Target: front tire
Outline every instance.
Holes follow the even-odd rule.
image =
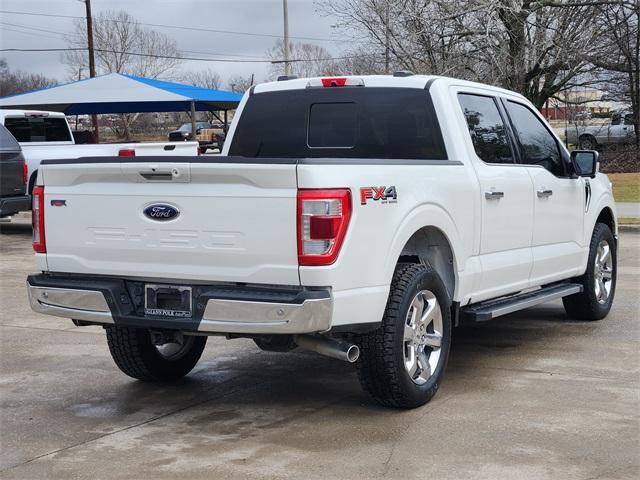
[[[428,402],[436,393],[441,383],[449,355],[451,335],[451,322],[450,301],[445,287],[441,279],[429,266],[415,264],[403,264],[396,269],[381,327],[374,331],[355,338],[362,352],[356,365],[362,387],[376,400],[383,405],[398,408],[415,408]]]
[[[176,380],[188,374],[195,366],[200,358],[206,343],[207,337],[203,336],[184,336],[183,344],[169,343],[159,346],[154,345],[151,340],[151,335],[147,329],[118,326],[106,326],[107,341],[112,358],[120,370],[130,377],[145,381],[156,382],[164,382]]]
[[[592,321],[601,319],[607,316],[611,308],[615,292],[617,268],[617,255],[616,244],[613,234],[607,225],[602,223],[597,223],[592,234],[587,269],[584,275],[576,280],[583,285],[583,292],[565,297],[563,301],[566,313],[572,318]]]

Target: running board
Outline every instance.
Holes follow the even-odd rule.
[[[497,317],[524,309],[583,291],[583,287],[581,284],[569,283],[563,283],[544,287],[534,291],[487,301],[466,307],[461,308],[460,315],[461,324],[468,323],[485,322]]]

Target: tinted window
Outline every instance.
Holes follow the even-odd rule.
[[[513,155],[508,138],[505,126],[494,99],[490,97],[468,94],[459,94],[459,101],[464,113],[475,151],[479,158],[488,163],[514,163]]]
[[[415,89],[346,87],[342,88],[314,88],[277,92],[256,93],[251,96],[240,116],[230,148],[229,154],[248,157],[320,158],[439,159],[447,159],[440,130],[428,91]]]
[[[8,117],[5,120],[5,126],[19,142],[40,142],[71,141],[71,136],[65,118],[29,117],[18,117],[14,118]]]
[[[312,148],[353,148],[355,143],[357,118],[357,108],[355,103],[320,103],[311,105],[310,111],[309,128],[308,132],[309,138],[308,145]]]
[[[0,150],[20,151],[21,149],[18,143],[8,130],[0,124]]]
[[[507,103],[507,110],[512,123],[515,129],[522,151],[522,162],[526,164],[537,165],[541,165],[555,175],[560,176],[564,175],[564,171],[560,151],[555,139],[539,118],[527,107],[521,104],[509,101]]]

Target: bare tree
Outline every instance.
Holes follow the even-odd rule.
[[[8,96],[40,89],[57,85],[58,81],[40,74],[29,73],[21,71],[11,71],[5,59],[0,59],[0,96]]]
[[[196,86],[217,90],[221,88],[222,83],[220,75],[216,72],[210,69],[205,70],[184,72],[179,76],[179,80],[185,83]]]
[[[152,78],[170,74],[181,62],[180,53],[174,40],[163,34],[141,26],[134,17],[123,11],[105,11],[94,18],[93,27],[97,74],[120,73]],[[88,63],[86,22],[82,19],[77,19],[74,25],[74,31],[70,36],[68,42],[70,47],[84,49],[65,52],[64,61],[69,67],[71,78],[75,79],[80,68],[86,68]],[[122,127],[115,130],[128,140],[132,124],[138,119],[138,114],[120,114]]]
[[[573,1],[569,0],[464,0],[453,2],[442,0],[332,0],[324,9],[337,16],[343,25],[355,30],[354,41],[368,40],[380,54],[388,50],[392,65],[421,73],[453,76],[502,86],[525,94],[536,106],[541,107],[547,99],[569,86],[577,78],[591,67],[584,56],[597,48],[598,31],[593,24],[597,14],[597,4],[604,0]]]
[[[252,81],[251,77],[245,77],[241,75],[232,75],[228,80],[229,89],[234,92],[244,93],[247,90],[252,86]]]
[[[640,0],[620,0],[619,2],[599,5],[596,23],[603,39],[600,50],[588,60],[603,71],[606,80],[602,82],[603,87],[613,99],[622,100],[630,104],[635,131],[635,146],[640,149]]]
[[[289,55],[292,60],[291,64],[291,74],[300,77],[307,77],[327,75],[334,75],[339,73],[339,66],[337,62],[333,60],[330,52],[323,47],[308,43],[299,43],[289,42]],[[271,69],[271,76],[274,80],[278,75],[284,75],[284,41],[278,40],[273,48],[269,50],[268,54],[273,62]]]

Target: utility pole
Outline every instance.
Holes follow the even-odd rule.
[[[76,113],[75,123],[75,127],[76,133],[78,130],[79,117]],[[81,78],[83,67],[79,67],[78,76],[78,81],[82,80],[81,79]]]
[[[89,65],[89,70],[90,78],[96,77],[94,49],[93,28],[90,0],[84,0],[86,11],[87,32]],[[94,133],[94,139],[95,143],[99,143],[99,137],[98,120],[96,114],[92,114],[91,116]]]
[[[283,0],[283,9],[284,31],[284,51],[285,75],[288,76],[291,74],[291,67],[289,55],[289,40],[288,17],[288,4],[287,0]]]

